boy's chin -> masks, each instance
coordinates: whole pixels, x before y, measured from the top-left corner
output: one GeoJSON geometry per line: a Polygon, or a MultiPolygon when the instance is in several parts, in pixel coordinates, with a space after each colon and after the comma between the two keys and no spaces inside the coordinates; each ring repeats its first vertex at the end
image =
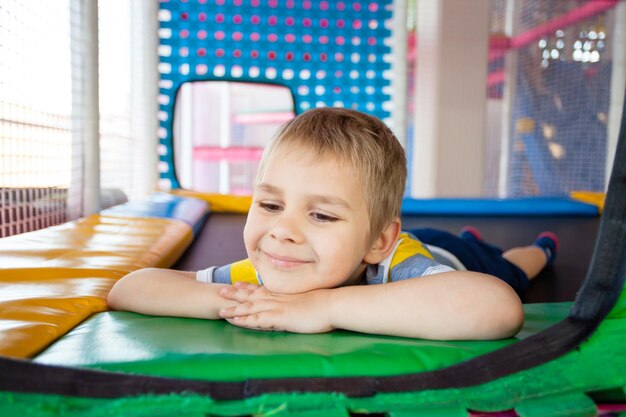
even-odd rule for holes
{"type": "Polygon", "coordinates": [[[274,294],[296,294],[308,292],[317,289],[306,285],[302,285],[302,283],[295,283],[291,282],[287,283],[281,281],[280,279],[276,280],[269,280],[263,279],[263,286],[269,291],[274,294]]]}
{"type": "Polygon", "coordinates": [[[284,294],[284,295],[304,293],[310,291],[311,289],[298,288],[293,286],[288,286],[282,285],[275,283],[269,283],[264,281],[264,287],[269,291],[274,294],[284,294]]]}

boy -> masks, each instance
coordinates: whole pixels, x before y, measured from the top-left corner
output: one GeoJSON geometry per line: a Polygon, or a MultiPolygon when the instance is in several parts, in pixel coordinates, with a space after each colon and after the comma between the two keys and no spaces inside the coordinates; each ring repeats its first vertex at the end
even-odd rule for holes
{"type": "MultiPolygon", "coordinates": [[[[402,233],[399,216],[406,176],[406,161],[403,149],[391,131],[379,119],[348,109],[324,108],[305,112],[284,126],[264,153],[258,172],[253,200],[244,231],[244,242],[249,259],[218,268],[213,267],[197,273],[155,269],[138,270],[124,277],[111,290],[108,299],[109,307],[148,314],[220,319],[245,328],[312,333],[326,332],[337,328],[370,333],[434,339],[495,339],[513,336],[523,324],[522,305],[516,291],[505,281],[484,273],[456,270],[435,260],[426,246],[409,234],[402,233]]],[[[511,267],[522,273],[522,286],[545,266],[548,259],[541,247],[530,246],[514,251],[511,267]]],[[[473,236],[476,244],[482,245],[478,236],[473,236]]]]}

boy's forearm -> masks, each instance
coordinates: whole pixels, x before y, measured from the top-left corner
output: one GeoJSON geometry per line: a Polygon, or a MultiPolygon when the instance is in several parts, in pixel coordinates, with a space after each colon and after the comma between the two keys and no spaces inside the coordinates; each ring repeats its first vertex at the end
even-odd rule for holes
{"type": "Polygon", "coordinates": [[[330,291],[329,312],[332,327],[363,332],[442,340],[463,339],[495,339],[509,337],[515,334],[523,323],[523,312],[521,302],[513,290],[505,283],[488,275],[466,272],[452,272],[448,273],[416,278],[388,284],[344,287],[330,291]]]}
{"type": "Polygon", "coordinates": [[[193,273],[178,271],[155,269],[145,269],[136,271],[124,277],[111,289],[107,301],[110,308],[117,310],[123,310],[136,312],[144,314],[212,319],[220,319],[219,310],[235,303],[220,296],[218,291],[226,285],[218,284],[208,284],[195,281],[193,273]]]}

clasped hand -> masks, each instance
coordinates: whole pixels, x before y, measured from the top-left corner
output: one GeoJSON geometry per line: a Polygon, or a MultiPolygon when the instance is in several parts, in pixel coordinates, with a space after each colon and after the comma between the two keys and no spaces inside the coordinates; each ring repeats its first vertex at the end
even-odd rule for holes
{"type": "Polygon", "coordinates": [[[236,326],[260,330],[276,330],[300,333],[321,333],[333,330],[330,321],[328,300],[329,290],[323,289],[297,294],[278,294],[268,291],[265,287],[247,283],[240,282],[220,290],[220,295],[226,299],[238,302],[237,305],[221,309],[219,313],[221,317],[236,326]]]}

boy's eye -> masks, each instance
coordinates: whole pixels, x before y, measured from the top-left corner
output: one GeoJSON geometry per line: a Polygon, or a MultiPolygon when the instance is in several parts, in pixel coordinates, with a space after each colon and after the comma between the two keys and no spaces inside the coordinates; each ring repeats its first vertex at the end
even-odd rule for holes
{"type": "Polygon", "coordinates": [[[328,222],[333,223],[338,221],[339,219],[335,217],[327,215],[322,213],[315,212],[311,214],[311,215],[315,221],[320,222],[328,222]]]}
{"type": "Polygon", "coordinates": [[[259,203],[259,207],[269,212],[275,212],[280,211],[281,207],[279,205],[271,203],[261,203],[263,202],[259,203]]]}

